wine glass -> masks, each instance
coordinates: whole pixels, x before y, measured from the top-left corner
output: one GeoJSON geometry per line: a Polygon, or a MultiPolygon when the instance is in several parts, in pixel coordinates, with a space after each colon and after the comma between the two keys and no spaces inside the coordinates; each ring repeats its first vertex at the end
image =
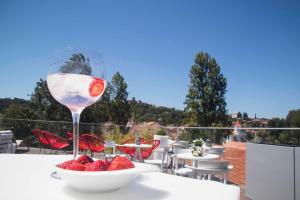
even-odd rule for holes
{"type": "Polygon", "coordinates": [[[99,53],[89,50],[69,47],[65,49],[59,50],[55,53],[55,61],[49,67],[47,79],[47,84],[50,92],[54,99],[68,108],[72,112],[73,130],[73,154],[75,160],[78,156],[79,136],[79,127],[80,115],[83,110],[100,99],[106,87],[104,63],[102,57],[99,53]]]}

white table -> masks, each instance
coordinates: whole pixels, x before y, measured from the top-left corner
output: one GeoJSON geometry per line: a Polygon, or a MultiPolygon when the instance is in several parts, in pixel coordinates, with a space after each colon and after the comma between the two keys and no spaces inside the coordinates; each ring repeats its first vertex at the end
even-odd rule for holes
{"type": "Polygon", "coordinates": [[[215,160],[219,158],[219,155],[213,154],[206,154],[203,156],[193,156],[192,153],[178,153],[180,154],[176,154],[176,160],[179,159],[192,160],[193,166],[196,167],[197,160],[198,161],[206,161],[215,160]]]}
{"type": "Polygon", "coordinates": [[[185,141],[174,141],[171,143],[170,144],[172,148],[171,149],[172,151],[177,148],[186,148],[187,146],[187,142],[185,141]]]}
{"type": "Polygon", "coordinates": [[[236,186],[227,185],[216,182],[197,180],[156,172],[141,174],[136,180],[120,190],[108,193],[82,193],[74,190],[65,185],[64,181],[55,179],[50,177],[50,173],[54,170],[54,165],[71,158],[73,156],[59,155],[40,155],[18,154],[0,154],[0,190],[0,199],[7,200],[59,200],[97,200],[101,199],[106,200],[168,200],[181,200],[189,198],[195,199],[216,200],[239,200],[240,194],[240,189],[236,186]]]}
{"type": "Polygon", "coordinates": [[[117,147],[113,144],[104,144],[105,149],[112,149],[112,154],[115,154],[115,147],[117,147]]]}
{"type": "Polygon", "coordinates": [[[204,161],[215,160],[219,158],[219,156],[215,154],[206,154],[203,156],[193,156],[192,153],[179,153],[175,155],[177,156],[176,157],[180,159],[193,160],[200,161],[204,161]]]}

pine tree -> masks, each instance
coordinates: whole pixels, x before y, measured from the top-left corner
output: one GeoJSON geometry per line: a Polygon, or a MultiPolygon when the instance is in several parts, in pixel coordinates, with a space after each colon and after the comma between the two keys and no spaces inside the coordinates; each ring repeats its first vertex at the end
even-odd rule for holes
{"type": "Polygon", "coordinates": [[[128,97],[127,87],[127,83],[125,81],[123,76],[118,72],[113,76],[111,83],[111,90],[112,96],[111,94],[112,102],[111,113],[112,121],[120,125],[126,125],[128,121],[128,120],[131,116],[130,111],[130,107],[127,99],[128,97]]]}
{"type": "Polygon", "coordinates": [[[185,123],[190,126],[211,126],[222,125],[226,123],[226,105],[225,98],[226,88],[227,84],[226,79],[220,71],[220,67],[217,63],[215,59],[209,56],[209,54],[201,52],[196,55],[195,60],[195,64],[192,66],[189,74],[190,80],[189,88],[185,103],[186,105],[185,110],[186,114],[185,123]]]}

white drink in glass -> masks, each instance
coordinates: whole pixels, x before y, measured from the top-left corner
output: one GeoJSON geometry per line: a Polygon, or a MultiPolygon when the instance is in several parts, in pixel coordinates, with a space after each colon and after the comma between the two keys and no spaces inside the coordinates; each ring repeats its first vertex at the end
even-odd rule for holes
{"type": "Polygon", "coordinates": [[[89,106],[96,102],[100,98],[104,92],[106,85],[106,81],[102,79],[95,77],[81,74],[61,73],[56,73],[47,75],[47,81],[48,87],[52,96],[59,102],[69,108],[72,112],[76,113],[80,113],[84,108],[89,106]]]}

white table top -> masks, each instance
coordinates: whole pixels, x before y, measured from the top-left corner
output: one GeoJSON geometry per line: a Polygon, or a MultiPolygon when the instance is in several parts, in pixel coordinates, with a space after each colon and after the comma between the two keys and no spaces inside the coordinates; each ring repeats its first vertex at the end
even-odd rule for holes
{"type": "Polygon", "coordinates": [[[0,199],[7,200],[54,200],[69,200],[73,199],[80,200],[97,200],[101,199],[106,200],[141,200],[180,200],[188,198],[199,198],[208,200],[239,200],[240,194],[240,189],[236,186],[226,185],[218,182],[198,180],[155,172],[142,174],[134,181],[127,186],[117,191],[106,193],[83,193],[72,189],[65,185],[64,181],[55,179],[49,176],[54,169],[54,165],[71,158],[71,156],[61,155],[39,155],[17,154],[0,154],[0,178],[1,176],[0,186],[1,190],[0,195],[0,199]]]}
{"type": "Polygon", "coordinates": [[[149,144],[141,144],[137,145],[139,144],[127,143],[129,144],[123,144],[124,147],[129,147],[144,148],[150,148],[153,146],[149,144]]]}
{"type": "Polygon", "coordinates": [[[222,146],[213,146],[209,148],[216,149],[224,149],[224,147],[222,146]]]}
{"type": "Polygon", "coordinates": [[[115,145],[111,144],[104,144],[104,147],[107,148],[115,148],[115,145]]]}
{"type": "Polygon", "coordinates": [[[193,160],[202,161],[215,160],[219,158],[219,155],[213,154],[206,154],[203,156],[193,156],[192,153],[180,153],[176,154],[176,157],[180,159],[193,160]]]}

